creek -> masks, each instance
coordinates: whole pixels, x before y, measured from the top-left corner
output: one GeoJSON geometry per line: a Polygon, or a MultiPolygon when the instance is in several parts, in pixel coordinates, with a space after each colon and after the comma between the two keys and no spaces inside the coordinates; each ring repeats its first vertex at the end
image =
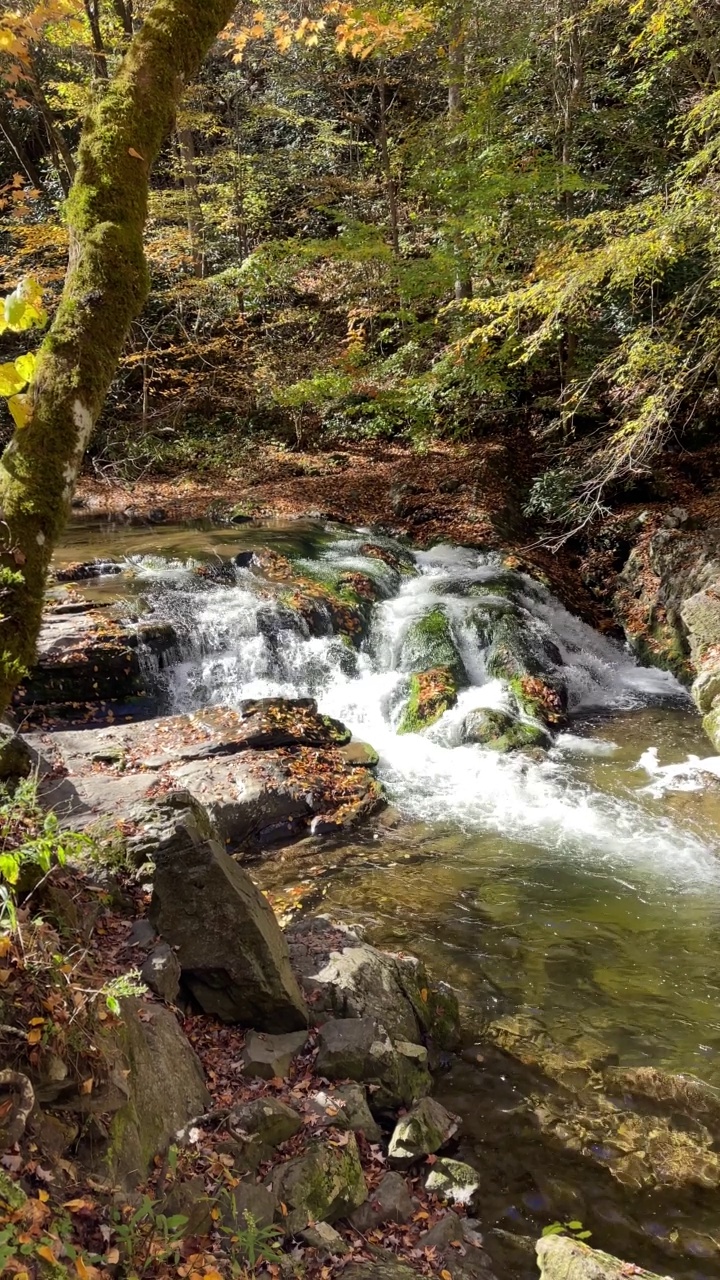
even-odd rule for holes
{"type": "MultiPolygon", "coordinates": [[[[398,549],[388,538],[307,522],[258,525],[139,528],[84,523],[69,529],[57,563],[108,557],[123,562],[123,573],[82,585],[90,598],[119,597],[174,624],[183,640],[172,666],[149,674],[161,684],[168,712],[262,696],[315,696],[322,711],[337,717],[377,750],[392,813],[323,852],[307,841],[266,854],[253,870],[273,895],[315,892],[330,915],[365,926],[372,941],[413,952],[458,989],[470,1026],[519,1011],[564,1046],[597,1041],[624,1066],[654,1065],[720,1086],[720,769],[685,690],[666,672],[640,667],[623,647],[575,619],[541,584],[521,578],[522,604],[529,631],[559,650],[570,718],[547,753],[507,753],[462,741],[462,724],[469,709],[506,707],[507,687],[486,674],[484,650],[471,623],[472,587],[498,577],[499,557],[446,545],[413,554],[404,576],[359,551],[367,541],[398,549]],[[232,556],[261,547],[270,548],[316,576],[358,571],[373,576],[381,595],[358,653],[335,637],[267,623],[268,602],[249,567],[235,567],[218,582],[196,577],[193,567],[232,564],[232,556]],[[409,628],[439,604],[445,612],[469,682],[454,707],[423,733],[397,733],[409,679],[400,657],[409,628]]],[[[581,1219],[593,1232],[592,1242],[679,1276],[720,1275],[720,1219],[716,1198],[701,1189],[676,1198],[661,1190],[617,1185],[599,1159],[592,1165],[513,1118],[533,1085],[524,1069],[481,1047],[444,1076],[439,1095],[466,1116],[471,1154],[488,1170],[484,1226],[521,1239],[556,1218],[581,1219]]],[[[506,1274],[533,1274],[532,1260],[511,1240],[506,1274]]]]}

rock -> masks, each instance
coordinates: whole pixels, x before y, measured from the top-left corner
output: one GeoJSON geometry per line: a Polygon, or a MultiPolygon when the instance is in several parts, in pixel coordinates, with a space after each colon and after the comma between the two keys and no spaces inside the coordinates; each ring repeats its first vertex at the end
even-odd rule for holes
{"type": "Polygon", "coordinates": [[[151,922],[144,917],[133,922],[127,941],[127,946],[136,946],[146,948],[153,945],[157,938],[157,933],[151,922]]]}
{"type": "Polygon", "coordinates": [[[546,749],[552,744],[552,738],[548,731],[536,721],[524,720],[505,712],[483,708],[478,708],[467,713],[462,728],[463,741],[485,745],[501,753],[536,747],[546,749]]]}
{"type": "Polygon", "coordinates": [[[407,703],[398,726],[398,733],[417,733],[435,723],[444,713],[456,704],[459,687],[451,668],[442,665],[410,676],[407,703]]]}
{"type": "Polygon", "coordinates": [[[563,1236],[556,1235],[543,1238],[537,1242],[536,1251],[542,1280],[623,1280],[629,1273],[638,1280],[660,1280],[657,1274],[620,1260],[606,1253],[591,1248],[582,1242],[563,1236]]]}
{"type": "Polygon", "coordinates": [[[180,986],[181,967],[176,955],[167,943],[161,942],[146,959],[141,969],[141,978],[154,994],[169,1004],[175,1003],[179,992],[180,986]]]}
{"type": "Polygon", "coordinates": [[[32,770],[34,758],[32,751],[23,738],[8,724],[0,721],[0,781],[4,781],[28,777],[32,770]]]}
{"type": "Polygon", "coordinates": [[[340,748],[340,755],[347,764],[373,769],[379,765],[379,756],[376,750],[367,743],[359,741],[353,741],[340,748]]]}
{"type": "Polygon", "coordinates": [[[369,1109],[364,1088],[359,1083],[349,1083],[318,1092],[309,1099],[310,1108],[321,1117],[322,1125],[362,1133],[370,1143],[380,1142],[381,1132],[369,1109]]]}
{"type": "Polygon", "coordinates": [[[206,1110],[210,1102],[199,1061],[170,1009],[160,1004],[142,1005],[143,1021],[138,1016],[139,1002],[125,998],[121,1003],[122,1016],[118,1026],[102,1034],[103,1049],[111,1061],[120,1049],[127,1100],[113,1117],[107,1149],[101,1156],[101,1162],[111,1177],[120,1184],[135,1185],[143,1180],[154,1155],[165,1150],[179,1129],[206,1110]]]}
{"type": "Polygon", "coordinates": [[[389,1159],[393,1162],[405,1166],[423,1157],[437,1152],[457,1133],[460,1126],[460,1120],[445,1109],[441,1104],[430,1097],[425,1097],[398,1121],[389,1143],[388,1152],[389,1159]]]}
{"type": "Polygon", "coordinates": [[[330,1020],[321,1029],[316,1068],[317,1073],[330,1079],[348,1079],[361,1082],[369,1087],[372,1110],[379,1111],[403,1104],[408,1105],[429,1092],[432,1084],[427,1068],[427,1053],[424,1047],[401,1041],[392,1043],[384,1029],[371,1018],[330,1020]]]}
{"type": "Polygon", "coordinates": [[[42,1154],[46,1159],[55,1160],[64,1155],[77,1139],[79,1132],[79,1124],[67,1117],[62,1117],[45,1112],[36,1107],[31,1118],[30,1125],[33,1138],[42,1154]]]}
{"type": "Polygon", "coordinates": [[[243,1073],[248,1077],[265,1079],[286,1078],[290,1071],[292,1060],[301,1050],[307,1042],[307,1032],[299,1032],[276,1035],[270,1035],[251,1031],[248,1036],[242,1056],[243,1073]]]}
{"type": "Polygon", "coordinates": [[[222,1222],[227,1229],[236,1233],[246,1230],[248,1225],[246,1215],[250,1214],[259,1228],[266,1228],[273,1225],[278,1207],[277,1195],[264,1185],[245,1179],[228,1193],[227,1204],[223,1207],[222,1222]]]}
{"type": "Polygon", "coordinates": [[[664,1109],[693,1117],[703,1123],[715,1138],[720,1138],[720,1090],[696,1078],[672,1073],[653,1067],[622,1068],[616,1067],[604,1070],[604,1081],[609,1090],[648,1100],[664,1109]]]}
{"type": "Polygon", "coordinates": [[[278,1099],[266,1097],[244,1104],[234,1109],[229,1118],[230,1127],[253,1137],[266,1147],[275,1148],[294,1136],[302,1127],[303,1121],[296,1111],[278,1099]]]}
{"type": "Polygon", "coordinates": [[[364,1234],[387,1222],[403,1223],[408,1221],[416,1210],[418,1202],[411,1197],[404,1179],[399,1173],[387,1173],[376,1189],[366,1201],[350,1215],[350,1222],[355,1229],[364,1234]]]}
{"type": "Polygon", "coordinates": [[[203,1010],[229,1022],[236,1021],[272,1032],[291,1031],[307,1025],[307,1008],[290,966],[287,945],[268,902],[246,873],[230,858],[208,831],[207,818],[199,805],[191,804],[175,813],[175,821],[167,838],[155,851],[156,867],[150,911],[150,919],[176,953],[182,970],[183,982],[203,1010]]]}
{"type": "Polygon", "coordinates": [[[442,1199],[458,1204],[468,1205],[472,1203],[480,1188],[479,1174],[469,1165],[459,1161],[441,1157],[433,1165],[425,1181],[426,1190],[442,1199]]]}
{"type": "Polygon", "coordinates": [[[442,1253],[453,1243],[460,1243],[463,1239],[463,1219],[451,1211],[447,1211],[434,1226],[420,1237],[419,1245],[425,1249],[435,1248],[442,1253]]]}
{"type": "Polygon", "coordinates": [[[302,1240],[311,1248],[317,1250],[322,1260],[327,1258],[344,1256],[351,1250],[343,1238],[329,1223],[321,1222],[300,1232],[302,1240]]]}
{"type": "Polygon", "coordinates": [[[409,699],[397,732],[417,732],[433,723],[456,702],[458,689],[467,683],[467,675],[455,644],[447,615],[441,606],[436,606],[432,611],[409,627],[402,644],[399,661],[400,669],[410,673],[409,699]]]}
{"type": "Polygon", "coordinates": [[[163,791],[184,790],[201,799],[222,839],[230,844],[260,847],[312,830],[333,834],[358,823],[384,806],[384,791],[366,761],[359,765],[344,757],[350,734],[340,723],[318,713],[312,699],[270,699],[245,702],[238,710],[216,706],[190,714],[128,723],[121,722],[102,729],[55,733],[50,743],[41,744],[55,767],[68,773],[60,798],[76,825],[104,818],[126,817],[129,810],[143,803],[148,807],[144,819],[138,806],[141,827],[150,826],[143,839],[130,842],[137,864],[152,859],[155,795],[161,778],[163,791]]]}
{"type": "Polygon", "coordinates": [[[56,583],[67,583],[85,581],[99,577],[117,575],[123,572],[123,566],[115,561],[98,559],[90,562],[77,562],[62,566],[54,570],[52,577],[56,583]]]}
{"type": "Polygon", "coordinates": [[[288,1209],[284,1222],[286,1234],[294,1234],[319,1221],[332,1223],[346,1216],[361,1205],[367,1197],[367,1190],[354,1135],[348,1134],[345,1146],[333,1146],[319,1142],[310,1144],[303,1155],[273,1169],[264,1183],[288,1209]]]}
{"type": "Polygon", "coordinates": [[[445,1268],[453,1280],[492,1280],[492,1261],[482,1247],[482,1238],[474,1228],[477,1224],[474,1220],[460,1217],[450,1210],[427,1232],[420,1237],[418,1244],[423,1249],[435,1249],[442,1257],[445,1268]]]}
{"type": "Polygon", "coordinates": [[[198,1176],[185,1181],[178,1181],[163,1200],[161,1212],[168,1217],[180,1215],[188,1219],[182,1230],[186,1237],[207,1236],[213,1228],[213,1201],[206,1195],[204,1179],[198,1176]]]}
{"type": "Polygon", "coordinates": [[[365,943],[351,930],[320,917],[296,922],[287,932],[293,965],[301,975],[304,987],[311,994],[314,1009],[345,1017],[372,1016],[384,1026],[392,1039],[419,1040],[427,1034],[439,1048],[453,1049],[460,1040],[460,1023],[457,997],[449,986],[432,980],[423,964],[413,957],[379,951],[365,943]]]}
{"type": "Polygon", "coordinates": [[[372,1263],[352,1265],[342,1272],[343,1280],[417,1280],[421,1273],[400,1262],[394,1255],[387,1251],[373,1249],[374,1259],[372,1263]]]}

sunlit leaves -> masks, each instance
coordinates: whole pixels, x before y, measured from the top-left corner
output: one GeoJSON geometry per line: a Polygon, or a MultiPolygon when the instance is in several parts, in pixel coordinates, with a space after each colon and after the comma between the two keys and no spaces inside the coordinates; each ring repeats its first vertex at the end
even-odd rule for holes
{"type": "Polygon", "coordinates": [[[47,315],[42,304],[42,289],[32,277],[25,277],[11,294],[6,296],[0,309],[0,334],[7,330],[14,332],[21,332],[36,327],[44,327],[47,321],[47,315]]]}
{"type": "Polygon", "coordinates": [[[251,23],[234,33],[234,61],[241,61],[249,42],[271,35],[279,52],[287,52],[294,44],[312,48],[318,44],[322,33],[327,30],[331,33],[336,52],[341,55],[349,54],[363,61],[372,55],[392,56],[405,51],[432,29],[433,21],[428,12],[420,5],[391,6],[386,3],[373,8],[357,6],[342,0],[327,0],[317,18],[303,17],[299,23],[295,23],[286,9],[272,15],[262,8],[254,12],[251,23]]]}

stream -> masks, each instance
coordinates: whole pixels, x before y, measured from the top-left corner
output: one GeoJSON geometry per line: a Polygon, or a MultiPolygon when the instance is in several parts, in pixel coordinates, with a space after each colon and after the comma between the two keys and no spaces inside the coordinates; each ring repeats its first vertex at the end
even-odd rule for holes
{"type": "MultiPolygon", "coordinates": [[[[174,624],[184,639],[176,662],[153,678],[161,682],[168,712],[262,696],[308,696],[376,749],[392,810],[369,828],[348,835],[334,871],[332,846],[324,858],[307,841],[266,855],[252,872],[275,895],[303,884],[318,891],[322,911],[365,927],[371,941],[417,954],[458,990],[468,1025],[519,1012],[537,1022],[562,1046],[587,1038],[599,1042],[624,1066],[654,1065],[720,1086],[720,768],[685,690],[667,672],[639,667],[624,648],[572,617],[541,584],[522,578],[522,601],[531,631],[559,649],[570,720],[546,755],[507,754],[462,741],[462,724],[469,709],[507,706],[507,688],[485,671],[484,652],[470,623],[472,587],[498,575],[498,557],[447,545],[412,554],[409,572],[402,577],[359,551],[372,535],[305,521],[261,525],[139,528],[85,523],[70,528],[56,563],[107,557],[123,562],[123,573],[81,584],[89,598],[121,598],[174,624]],[[266,623],[267,604],[249,567],[236,567],[233,581],[198,581],[192,567],[219,563],[262,545],[289,557],[298,568],[320,576],[346,570],[372,575],[382,591],[366,637],[357,655],[333,636],[313,636],[288,626],[273,632],[266,623]],[[469,681],[456,706],[422,734],[397,734],[408,678],[399,658],[408,628],[438,604],[444,608],[469,681]]],[[[537,1132],[513,1131],[512,1115],[529,1082],[478,1049],[444,1075],[438,1095],[468,1119],[468,1153],[486,1167],[488,1192],[483,1225],[519,1239],[568,1214],[593,1230],[591,1242],[678,1276],[720,1276],[720,1216],[714,1199],[701,1189],[673,1210],[672,1197],[618,1186],[599,1163],[590,1170],[570,1151],[549,1150],[537,1132]]],[[[532,1259],[511,1239],[506,1274],[533,1275],[532,1259]]],[[[375,544],[398,545],[372,534],[375,544]]]]}

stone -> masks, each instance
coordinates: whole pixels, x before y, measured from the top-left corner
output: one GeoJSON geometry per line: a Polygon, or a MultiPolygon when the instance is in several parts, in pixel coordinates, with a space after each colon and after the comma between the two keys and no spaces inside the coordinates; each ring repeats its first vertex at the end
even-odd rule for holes
{"type": "Polygon", "coordinates": [[[213,1014],[228,1022],[240,1022],[270,1032],[287,1032],[307,1026],[307,1009],[289,962],[287,945],[269,903],[250,878],[208,832],[207,817],[200,806],[192,802],[175,813],[171,834],[156,850],[153,895],[149,912],[151,921],[176,952],[182,971],[183,982],[204,1012],[213,1014]]]}
{"type": "Polygon", "coordinates": [[[362,741],[355,740],[340,748],[340,755],[347,764],[373,769],[379,765],[379,755],[373,747],[362,741]]]}
{"type": "Polygon", "coordinates": [[[427,1067],[427,1052],[424,1047],[401,1041],[393,1044],[384,1029],[370,1017],[359,1019],[330,1020],[321,1028],[316,1070],[318,1074],[329,1079],[354,1080],[364,1083],[369,1089],[371,1110],[381,1111],[404,1104],[408,1105],[429,1092],[432,1084],[427,1067]]]}
{"type": "Polygon", "coordinates": [[[153,945],[157,938],[157,933],[151,922],[144,917],[133,922],[127,941],[127,946],[134,946],[146,948],[153,945]]]}
{"type": "Polygon", "coordinates": [[[452,1280],[492,1280],[492,1261],[482,1247],[483,1239],[475,1229],[478,1224],[474,1219],[462,1218],[450,1210],[428,1231],[420,1237],[418,1244],[421,1249],[435,1249],[443,1258],[443,1269],[448,1272],[452,1280]]]}
{"type": "Polygon", "coordinates": [[[459,1204],[468,1205],[472,1204],[480,1188],[480,1178],[478,1172],[466,1163],[446,1158],[440,1157],[432,1167],[425,1181],[426,1190],[444,1200],[459,1204]]]}
{"type": "Polygon", "coordinates": [[[552,745],[552,736],[537,720],[525,720],[501,711],[484,708],[478,708],[467,713],[463,725],[463,741],[485,745],[493,750],[503,753],[537,747],[544,749],[552,745]]]}
{"type": "Polygon", "coordinates": [[[309,1104],[313,1112],[321,1117],[321,1127],[331,1127],[362,1133],[370,1143],[380,1142],[381,1130],[371,1113],[367,1101],[365,1090],[361,1084],[352,1082],[344,1085],[339,1085],[327,1090],[321,1090],[309,1099],[309,1104]]]}
{"type": "Polygon", "coordinates": [[[249,1077],[266,1079],[285,1078],[289,1075],[292,1060],[302,1049],[307,1041],[307,1032],[300,1032],[272,1035],[251,1031],[247,1038],[242,1057],[242,1065],[244,1074],[249,1077]]]}
{"type": "Polygon", "coordinates": [[[637,1280],[660,1280],[659,1276],[600,1251],[569,1237],[556,1235],[541,1238],[537,1243],[536,1252],[542,1280],[623,1280],[630,1273],[637,1280]]]}
{"type": "Polygon", "coordinates": [[[343,1238],[331,1225],[325,1222],[319,1222],[299,1233],[305,1244],[319,1253],[321,1260],[333,1257],[345,1256],[350,1250],[343,1238]]]}
{"type": "Polygon", "coordinates": [[[393,1254],[388,1251],[373,1249],[374,1258],[373,1262],[352,1265],[342,1272],[343,1280],[417,1280],[421,1273],[400,1262],[393,1254]]]}
{"type": "Polygon", "coordinates": [[[418,1243],[424,1249],[435,1248],[442,1253],[453,1243],[457,1243],[463,1241],[463,1220],[452,1211],[447,1211],[431,1229],[422,1234],[418,1243]]]}
{"type": "Polygon", "coordinates": [[[227,1229],[236,1232],[247,1230],[246,1214],[251,1216],[259,1228],[266,1228],[272,1226],[277,1212],[278,1202],[276,1194],[263,1184],[244,1179],[228,1194],[228,1201],[222,1212],[222,1222],[227,1229]]]}
{"type": "Polygon", "coordinates": [[[185,1181],[178,1181],[163,1200],[162,1213],[168,1217],[180,1215],[186,1218],[188,1223],[182,1229],[186,1237],[207,1236],[213,1228],[213,1201],[206,1195],[204,1179],[198,1176],[185,1181]]]}
{"type": "Polygon", "coordinates": [[[160,942],[145,960],[141,969],[141,978],[151,991],[168,1004],[173,1004],[176,1000],[179,993],[181,970],[180,964],[172,948],[165,942],[160,942]]]}
{"type": "Polygon", "coordinates": [[[229,1123],[230,1128],[252,1136],[265,1146],[275,1148],[295,1135],[303,1127],[303,1121],[300,1115],[286,1104],[277,1099],[268,1097],[253,1100],[234,1109],[230,1114],[229,1123]]]}
{"type": "Polygon", "coordinates": [[[438,1102],[430,1097],[425,1097],[419,1102],[404,1116],[400,1118],[391,1137],[388,1149],[388,1156],[391,1162],[405,1166],[425,1156],[435,1153],[448,1143],[457,1132],[460,1126],[460,1119],[449,1112],[438,1102]]]}
{"type": "Polygon", "coordinates": [[[399,1173],[390,1172],[386,1174],[376,1189],[364,1203],[350,1215],[350,1222],[355,1229],[364,1234],[387,1222],[401,1223],[408,1222],[417,1208],[418,1202],[411,1197],[404,1179],[399,1173]]]}
{"type": "Polygon", "coordinates": [[[0,781],[5,781],[28,777],[32,770],[34,758],[33,753],[24,739],[8,724],[0,721],[0,781]]]}
{"type": "Polygon", "coordinates": [[[210,1100],[199,1061],[171,1010],[160,1004],[142,1005],[143,1019],[138,1018],[139,1002],[133,999],[122,999],[120,1023],[102,1034],[103,1049],[111,1059],[120,1051],[128,1100],[113,1116],[107,1148],[101,1155],[101,1165],[118,1184],[134,1186],[143,1181],[154,1155],[165,1150],[180,1128],[207,1110],[210,1100]]]}
{"type": "Polygon", "coordinates": [[[701,713],[706,714],[710,712],[715,702],[720,696],[720,666],[717,661],[703,663],[691,688],[692,698],[701,713]]]}
{"type": "Polygon", "coordinates": [[[317,1142],[311,1143],[303,1154],[284,1164],[275,1167],[265,1179],[265,1184],[289,1210],[283,1219],[286,1235],[294,1234],[319,1221],[333,1223],[345,1217],[362,1204],[367,1197],[367,1188],[354,1135],[349,1133],[343,1146],[317,1142]]]}

